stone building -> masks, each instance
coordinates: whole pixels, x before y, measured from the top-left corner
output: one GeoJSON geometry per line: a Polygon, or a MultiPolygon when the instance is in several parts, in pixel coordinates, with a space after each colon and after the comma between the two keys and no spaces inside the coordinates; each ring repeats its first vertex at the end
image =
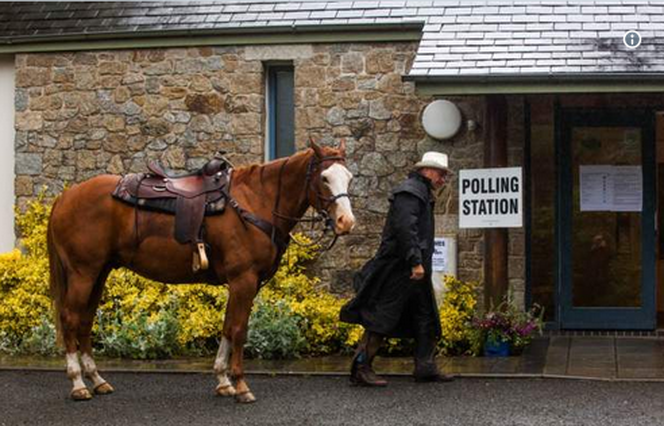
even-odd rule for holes
{"type": "MultiPolygon", "coordinates": [[[[657,165],[663,140],[664,7],[644,5],[637,1],[480,0],[452,2],[414,1],[331,1],[269,2],[260,0],[230,2],[42,3],[0,3],[0,86],[14,96],[3,96],[4,139],[4,179],[13,181],[13,193],[0,194],[4,206],[23,206],[45,186],[55,195],[66,185],[103,173],[120,174],[145,171],[147,160],[155,158],[176,170],[196,169],[221,148],[236,165],[265,161],[305,147],[310,136],[326,145],[346,139],[349,169],[356,175],[351,188],[358,225],[354,233],[341,239],[318,263],[317,272],[335,293],[348,293],[352,275],[376,249],[387,208],[387,194],[426,150],[446,152],[455,171],[520,166],[522,175],[523,226],[507,228],[460,228],[458,174],[437,200],[437,236],[454,238],[457,277],[484,283],[487,300],[499,300],[509,289],[523,305],[544,304],[552,328],[654,329],[658,313],[664,310],[659,248],[664,246],[655,214],[659,201],[657,165]],[[420,118],[425,107],[440,98],[451,102],[461,111],[461,127],[448,139],[435,139],[426,133],[420,118]],[[610,193],[635,192],[637,201],[592,206],[579,195],[597,196],[596,177],[612,185],[610,193]],[[637,30],[642,38],[635,49],[622,42],[629,30],[637,30]]],[[[11,213],[0,221],[6,246],[13,245],[11,213]]]]}

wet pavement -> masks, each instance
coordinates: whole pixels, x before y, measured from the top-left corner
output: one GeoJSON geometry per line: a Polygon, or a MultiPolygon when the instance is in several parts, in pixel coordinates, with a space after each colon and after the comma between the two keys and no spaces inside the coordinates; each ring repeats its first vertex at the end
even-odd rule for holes
{"type": "MultiPolygon", "coordinates": [[[[519,356],[490,358],[484,357],[438,357],[438,363],[444,371],[461,377],[552,378],[568,378],[622,381],[664,381],[664,339],[655,337],[623,337],[553,336],[537,339],[519,356]]],[[[350,362],[350,356],[332,356],[326,357],[271,361],[263,360],[245,360],[246,371],[251,374],[286,375],[347,375],[350,362]]],[[[97,364],[101,371],[132,372],[170,372],[175,373],[212,372],[213,357],[192,359],[156,361],[138,361],[97,358],[97,364]]],[[[62,371],[64,363],[62,358],[0,357],[0,370],[45,370],[62,371]]],[[[376,371],[385,375],[410,375],[413,367],[412,359],[377,357],[375,364],[376,371]]]]}
{"type": "Polygon", "coordinates": [[[73,402],[68,396],[71,386],[63,372],[25,371],[0,371],[0,426],[35,425],[62,426],[145,425],[168,426],[195,425],[225,425],[336,426],[356,425],[369,426],[402,425],[545,426],[661,426],[664,415],[664,383],[629,382],[545,379],[496,379],[466,378],[447,383],[417,383],[409,377],[388,377],[389,384],[385,389],[351,387],[346,376],[257,375],[249,377],[249,384],[257,399],[256,403],[247,405],[237,404],[233,399],[214,396],[216,380],[212,374],[141,374],[113,372],[104,375],[117,390],[112,395],[96,396],[88,402],[73,402]]]}

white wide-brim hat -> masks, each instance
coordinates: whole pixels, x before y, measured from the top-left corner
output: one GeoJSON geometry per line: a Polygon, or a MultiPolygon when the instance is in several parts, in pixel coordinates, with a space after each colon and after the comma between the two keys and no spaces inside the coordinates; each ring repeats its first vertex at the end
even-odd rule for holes
{"type": "Polygon", "coordinates": [[[415,164],[414,169],[427,168],[433,168],[443,170],[449,173],[453,173],[448,167],[448,156],[443,153],[432,151],[425,153],[422,158],[419,162],[415,164]]]}

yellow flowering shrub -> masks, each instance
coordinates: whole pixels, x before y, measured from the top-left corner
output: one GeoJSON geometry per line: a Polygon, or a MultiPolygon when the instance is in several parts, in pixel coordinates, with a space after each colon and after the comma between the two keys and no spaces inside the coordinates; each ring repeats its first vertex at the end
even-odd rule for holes
{"type": "MultiPolygon", "coordinates": [[[[362,333],[362,327],[339,322],[339,311],[346,300],[338,298],[325,291],[319,289],[320,280],[316,277],[311,278],[304,274],[305,268],[303,264],[315,258],[317,254],[316,248],[291,244],[285,255],[280,268],[272,279],[261,292],[262,298],[267,301],[286,300],[294,314],[299,316],[306,341],[306,352],[315,355],[334,353],[341,351],[348,351],[356,345],[362,333]]],[[[306,242],[305,238],[301,236],[297,240],[306,242]]]]}
{"type": "MultiPolygon", "coordinates": [[[[201,284],[167,285],[149,280],[125,269],[118,269],[109,275],[93,329],[95,349],[105,355],[139,358],[150,358],[215,353],[221,335],[228,294],[227,287],[201,284]]],[[[35,342],[43,340],[54,345],[54,339],[40,339],[44,333],[54,333],[52,305],[49,295],[49,271],[46,241],[46,232],[51,206],[41,194],[37,199],[29,204],[25,212],[16,212],[16,221],[20,236],[21,248],[0,255],[0,351],[52,353],[56,348],[35,348],[35,342]]],[[[305,275],[304,264],[317,256],[317,249],[291,244],[275,276],[260,292],[260,299],[267,301],[281,300],[287,304],[307,342],[301,352],[311,354],[327,354],[347,350],[355,346],[361,335],[361,328],[338,322],[338,313],[344,301],[318,288],[321,280],[305,275]]]]}
{"type": "MultiPolygon", "coordinates": [[[[149,280],[125,269],[119,269],[112,272],[109,276],[98,312],[98,320],[92,332],[100,333],[100,324],[104,325],[103,335],[100,343],[103,348],[104,337],[111,335],[122,336],[124,326],[137,320],[142,321],[143,315],[147,326],[163,323],[177,329],[170,342],[156,341],[154,345],[167,343],[176,346],[169,354],[202,354],[214,351],[221,336],[221,331],[227,298],[227,288],[222,286],[214,286],[202,284],[168,285],[149,280]],[[105,321],[106,316],[117,316],[121,314],[123,321],[105,321]]],[[[131,354],[113,353],[116,355],[131,356],[131,354]]]]}
{"type": "Polygon", "coordinates": [[[21,245],[26,255],[16,248],[10,252],[0,254],[0,336],[6,336],[11,339],[16,339],[42,323],[42,316],[49,315],[51,303],[49,295],[48,279],[49,269],[46,248],[46,226],[50,212],[50,205],[44,202],[45,196],[43,192],[24,214],[16,210],[16,225],[22,238],[21,245]]]}
{"type": "Polygon", "coordinates": [[[463,282],[451,276],[446,276],[444,281],[446,290],[443,302],[439,309],[441,322],[442,336],[438,346],[444,355],[478,355],[481,349],[481,341],[479,332],[472,324],[476,309],[478,285],[474,283],[463,282]]]}
{"type": "MultiPolygon", "coordinates": [[[[93,330],[96,350],[106,355],[137,358],[159,358],[180,355],[198,355],[215,353],[221,336],[228,293],[226,286],[214,286],[201,284],[167,285],[146,279],[126,269],[118,269],[109,274],[93,330]]],[[[317,257],[317,248],[291,244],[288,249],[275,276],[261,290],[254,307],[255,325],[265,328],[249,335],[261,340],[249,343],[248,347],[261,349],[250,353],[260,355],[275,353],[282,357],[302,354],[319,355],[351,351],[357,344],[363,332],[362,327],[339,322],[338,314],[345,301],[320,288],[320,279],[306,275],[305,265],[317,257]],[[275,350],[265,346],[280,338],[278,331],[285,324],[294,325],[300,330],[293,334],[293,346],[282,345],[275,350]],[[293,320],[284,322],[283,315],[291,315],[293,320]]],[[[16,222],[20,236],[21,248],[0,255],[0,352],[33,352],[46,354],[55,352],[52,305],[49,295],[49,270],[46,240],[46,229],[51,206],[41,194],[23,213],[17,211],[16,222]]],[[[478,351],[471,322],[476,304],[477,286],[446,277],[447,292],[440,312],[443,334],[440,344],[442,352],[449,355],[474,354],[478,351]]],[[[389,354],[410,354],[411,342],[403,339],[390,339],[383,350],[389,354]]]]}
{"type": "Polygon", "coordinates": [[[41,317],[49,312],[51,302],[49,296],[48,283],[44,279],[48,274],[48,261],[38,261],[32,262],[24,257],[19,250],[16,249],[8,253],[0,254],[0,332],[12,337],[21,336],[41,323],[41,317]]]}

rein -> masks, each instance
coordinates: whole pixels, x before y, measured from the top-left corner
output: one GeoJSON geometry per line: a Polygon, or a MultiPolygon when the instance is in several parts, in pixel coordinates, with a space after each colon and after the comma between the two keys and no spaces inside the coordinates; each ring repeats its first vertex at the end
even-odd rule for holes
{"type": "MultiPolygon", "coordinates": [[[[275,202],[275,206],[272,213],[276,226],[276,219],[286,220],[295,224],[302,223],[312,223],[325,222],[325,227],[320,237],[315,241],[309,244],[300,242],[290,234],[291,240],[296,244],[302,246],[309,246],[318,245],[323,238],[328,230],[334,231],[334,224],[328,210],[336,200],[345,197],[350,198],[349,193],[342,193],[328,197],[324,196],[321,192],[315,189],[316,198],[314,203],[310,203],[309,194],[313,181],[312,177],[314,172],[319,165],[326,161],[339,162],[345,162],[345,158],[340,156],[330,156],[319,159],[312,157],[308,165],[305,183],[305,202],[316,209],[317,215],[310,218],[298,218],[285,215],[278,212],[281,195],[282,179],[284,169],[289,160],[288,157],[281,166],[279,172],[278,179],[277,196],[275,202]],[[321,201],[326,202],[325,206],[321,201]]],[[[335,244],[339,236],[335,232],[335,236],[331,243],[323,251],[330,250],[335,244]]]]}
{"type": "MultiPolygon", "coordinates": [[[[277,195],[272,213],[273,219],[272,223],[261,218],[241,207],[237,201],[230,194],[230,187],[232,180],[230,179],[225,195],[230,206],[236,210],[244,226],[249,223],[257,227],[270,237],[272,243],[277,249],[277,259],[271,270],[260,277],[261,286],[275,273],[279,265],[279,261],[285,252],[289,242],[293,241],[300,246],[309,246],[318,244],[329,229],[335,230],[328,211],[333,202],[342,197],[351,197],[347,192],[330,197],[326,197],[316,190],[316,204],[312,206],[316,209],[318,216],[308,219],[292,217],[278,213],[282,189],[282,180],[285,167],[289,160],[288,157],[280,167],[278,178],[277,195]],[[296,223],[307,222],[316,223],[325,220],[325,228],[322,235],[317,241],[310,244],[305,244],[298,241],[290,234],[285,234],[276,225],[276,218],[296,223]],[[321,200],[328,203],[323,208],[321,200]]],[[[338,156],[329,156],[318,160],[314,157],[310,160],[307,171],[305,183],[305,198],[307,205],[311,205],[309,197],[309,192],[311,188],[313,172],[318,165],[326,161],[345,162],[345,158],[338,156]]],[[[323,251],[331,250],[338,238],[336,232],[334,239],[323,251]]]]}

